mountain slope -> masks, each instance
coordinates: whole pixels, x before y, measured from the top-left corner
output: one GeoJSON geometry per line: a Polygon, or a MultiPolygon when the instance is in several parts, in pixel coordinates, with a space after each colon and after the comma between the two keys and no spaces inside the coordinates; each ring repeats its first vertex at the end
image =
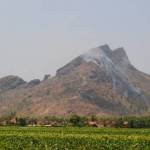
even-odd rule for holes
{"type": "Polygon", "coordinates": [[[150,85],[150,76],[139,71],[131,64],[124,49],[120,48],[115,50],[111,50],[108,45],[105,45],[92,49],[76,58],[66,65],[58,70],[56,76],[47,79],[41,82],[34,86],[22,86],[16,89],[6,91],[0,94],[0,115],[10,112],[8,111],[15,111],[19,115],[68,115],[74,113],[82,115],[96,114],[103,115],[134,115],[136,114],[141,115],[145,114],[149,111],[150,85]]]}

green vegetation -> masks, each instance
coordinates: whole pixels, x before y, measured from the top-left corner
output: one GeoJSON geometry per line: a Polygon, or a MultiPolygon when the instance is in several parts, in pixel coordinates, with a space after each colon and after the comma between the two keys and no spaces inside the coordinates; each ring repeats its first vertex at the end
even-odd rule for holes
{"type": "Polygon", "coordinates": [[[96,128],[84,127],[80,128],[72,127],[59,127],[55,128],[51,127],[52,128],[38,127],[1,127],[0,130],[0,149],[11,150],[149,150],[150,148],[150,129],[138,129],[106,128],[96,128]]]}
{"type": "Polygon", "coordinates": [[[139,116],[141,117],[133,116],[114,117],[101,117],[94,115],[88,116],[82,116],[74,115],[76,114],[66,117],[47,116],[43,117],[27,117],[23,116],[17,117],[15,113],[10,113],[10,114],[6,116],[0,117],[0,126],[42,126],[61,127],[73,126],[74,127],[89,127],[87,126],[94,127],[104,127],[123,128],[150,128],[150,116],[139,116]]]}
{"type": "Polygon", "coordinates": [[[26,126],[27,125],[27,121],[26,118],[17,118],[16,120],[16,124],[20,126],[26,126]]]}
{"type": "Polygon", "coordinates": [[[82,117],[77,115],[72,115],[69,120],[69,121],[73,127],[74,126],[82,127],[86,125],[87,118],[86,117],[82,117]]]}

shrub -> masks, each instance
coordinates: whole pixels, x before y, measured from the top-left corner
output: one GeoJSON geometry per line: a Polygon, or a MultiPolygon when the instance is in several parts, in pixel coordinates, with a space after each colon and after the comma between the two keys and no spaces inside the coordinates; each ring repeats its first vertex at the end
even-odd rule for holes
{"type": "Polygon", "coordinates": [[[87,118],[76,115],[72,115],[70,118],[70,120],[69,120],[72,125],[75,126],[81,127],[86,125],[87,118]]]}
{"type": "Polygon", "coordinates": [[[25,118],[17,118],[17,125],[22,126],[26,126],[27,124],[27,119],[25,118]]]}

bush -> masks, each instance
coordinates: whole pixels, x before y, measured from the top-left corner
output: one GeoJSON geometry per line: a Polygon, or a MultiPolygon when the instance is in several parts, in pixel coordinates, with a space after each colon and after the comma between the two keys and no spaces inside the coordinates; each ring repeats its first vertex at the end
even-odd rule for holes
{"type": "Polygon", "coordinates": [[[84,117],[83,117],[76,115],[72,115],[70,118],[69,122],[70,120],[70,122],[73,126],[82,127],[86,125],[86,123],[87,119],[84,117]]]}
{"type": "Polygon", "coordinates": [[[17,118],[17,125],[22,126],[26,126],[27,124],[27,119],[25,118],[17,118]]]}

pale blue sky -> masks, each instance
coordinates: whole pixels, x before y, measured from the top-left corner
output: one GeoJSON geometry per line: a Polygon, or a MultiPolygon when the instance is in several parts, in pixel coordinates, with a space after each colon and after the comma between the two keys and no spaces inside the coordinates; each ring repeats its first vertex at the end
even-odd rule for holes
{"type": "Polygon", "coordinates": [[[139,69],[150,74],[150,0],[0,0],[0,77],[11,74],[22,76],[25,80],[29,80],[33,78],[38,78],[42,79],[45,73],[54,74],[56,70],[78,55],[93,47],[96,47],[103,44],[108,43],[112,49],[122,46],[125,48],[132,63],[139,69]]]}

